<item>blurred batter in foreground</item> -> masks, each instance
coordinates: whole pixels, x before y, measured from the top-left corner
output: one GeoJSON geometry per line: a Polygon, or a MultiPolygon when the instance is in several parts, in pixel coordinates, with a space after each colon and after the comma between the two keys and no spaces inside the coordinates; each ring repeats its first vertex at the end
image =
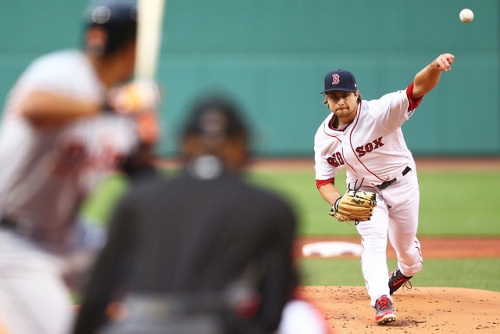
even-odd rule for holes
{"type": "Polygon", "coordinates": [[[21,75],[7,97],[0,130],[0,283],[0,320],[11,334],[66,334],[72,326],[72,304],[66,280],[85,268],[88,258],[79,256],[84,249],[100,248],[99,238],[90,238],[76,222],[80,204],[102,179],[117,168],[124,167],[132,174],[140,170],[152,168],[149,162],[135,156],[147,156],[141,149],[148,144],[139,135],[136,119],[139,111],[152,108],[157,101],[151,85],[149,90],[127,90],[141,98],[136,110],[120,105],[125,91],[115,87],[130,78],[134,67],[136,43],[136,4],[128,2],[102,2],[90,8],[86,16],[83,50],[62,50],[39,57],[21,75]],[[114,97],[121,98],[112,101],[110,91],[115,86],[114,97]]]}

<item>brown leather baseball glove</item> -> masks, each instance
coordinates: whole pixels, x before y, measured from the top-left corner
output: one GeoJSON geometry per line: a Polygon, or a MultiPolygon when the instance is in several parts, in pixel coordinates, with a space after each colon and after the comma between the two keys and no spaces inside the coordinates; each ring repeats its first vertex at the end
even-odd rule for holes
{"type": "Polygon", "coordinates": [[[366,221],[370,219],[373,213],[373,209],[376,205],[376,194],[372,192],[368,192],[356,190],[348,190],[345,194],[338,199],[333,206],[329,214],[342,222],[345,221],[352,221],[356,222],[366,221]]]}

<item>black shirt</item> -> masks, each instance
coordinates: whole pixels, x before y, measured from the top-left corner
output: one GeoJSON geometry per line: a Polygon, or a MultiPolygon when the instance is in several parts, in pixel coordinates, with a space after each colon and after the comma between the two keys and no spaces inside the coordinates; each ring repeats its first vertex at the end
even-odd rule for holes
{"type": "Polygon", "coordinates": [[[258,268],[254,283],[262,298],[259,310],[254,319],[258,326],[270,332],[278,326],[282,309],[289,298],[293,283],[292,251],[296,222],[295,216],[288,204],[275,195],[247,184],[237,175],[225,172],[215,178],[205,179],[194,178],[186,171],[171,180],[161,180],[130,193],[119,204],[112,220],[108,242],[97,261],[87,290],[74,333],[93,334],[105,320],[104,309],[118,291],[124,286],[132,293],[171,293],[205,291],[222,291],[241,277],[251,263],[258,268]]]}

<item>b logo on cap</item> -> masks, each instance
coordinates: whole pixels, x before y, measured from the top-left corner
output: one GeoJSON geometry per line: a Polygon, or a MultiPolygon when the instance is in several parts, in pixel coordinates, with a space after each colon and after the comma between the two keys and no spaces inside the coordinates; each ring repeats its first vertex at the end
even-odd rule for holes
{"type": "Polygon", "coordinates": [[[337,85],[340,81],[340,77],[339,74],[336,73],[332,75],[332,83],[333,85],[337,85]]]}

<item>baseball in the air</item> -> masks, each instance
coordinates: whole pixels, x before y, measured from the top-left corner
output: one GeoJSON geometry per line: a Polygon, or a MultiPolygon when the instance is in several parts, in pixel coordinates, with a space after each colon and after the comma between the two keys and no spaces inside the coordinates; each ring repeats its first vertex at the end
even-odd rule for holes
{"type": "Polygon", "coordinates": [[[473,11],[467,8],[466,8],[462,10],[459,15],[460,20],[464,23],[469,23],[473,20],[474,16],[474,15],[473,11]]]}

